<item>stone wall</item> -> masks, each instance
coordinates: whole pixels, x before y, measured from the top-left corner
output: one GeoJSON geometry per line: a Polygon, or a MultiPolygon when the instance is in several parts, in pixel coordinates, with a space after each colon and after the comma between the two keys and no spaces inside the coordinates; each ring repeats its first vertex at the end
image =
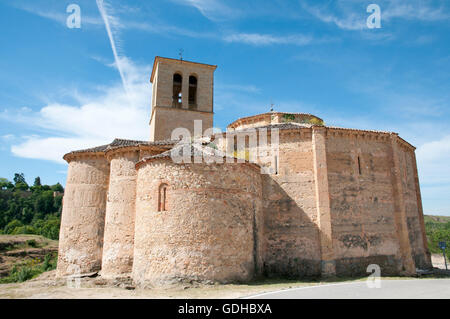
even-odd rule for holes
{"type": "Polygon", "coordinates": [[[336,273],[346,275],[367,274],[366,269],[369,264],[380,264],[382,274],[399,273],[401,262],[400,250],[395,219],[394,194],[391,171],[394,166],[391,154],[392,150],[388,134],[363,134],[355,132],[334,130],[329,129],[327,139],[327,158],[333,241],[336,263],[336,273]]]}
{"type": "Polygon", "coordinates": [[[168,159],[156,159],[141,165],[138,171],[136,213],[135,243],[133,277],[138,285],[163,285],[181,281],[215,281],[220,282],[247,281],[260,271],[262,262],[261,191],[261,182],[258,170],[246,164],[188,164],[178,165],[173,163],[168,159]],[[166,211],[158,211],[158,193],[161,183],[167,184],[167,198],[168,206],[166,211]]]}
{"type": "Polygon", "coordinates": [[[124,149],[111,152],[107,154],[110,161],[111,168],[108,194],[106,207],[105,230],[102,267],[101,273],[104,278],[114,278],[131,275],[133,262],[135,217],[136,180],[137,176],[135,165],[139,159],[139,151],[131,149],[124,149]]]}
{"type": "Polygon", "coordinates": [[[173,130],[177,128],[185,128],[190,132],[192,137],[194,136],[194,120],[202,120],[202,130],[198,133],[203,134],[206,129],[213,127],[213,113],[187,110],[168,107],[154,107],[154,111],[152,114],[150,138],[151,141],[157,141],[171,139],[173,130]]]}
{"type": "Polygon", "coordinates": [[[81,154],[69,161],[69,165],[61,221],[57,275],[62,276],[80,273],[82,274],[99,271],[101,267],[107,189],[109,180],[109,163],[102,154],[81,154]]]}
{"type": "Polygon", "coordinates": [[[403,192],[404,194],[404,201],[408,234],[412,257],[416,268],[423,269],[431,267],[431,261],[428,249],[423,220],[422,206],[420,197],[420,193],[417,174],[416,161],[414,152],[406,146],[400,146],[398,150],[399,166],[403,192]]]}
{"type": "MultiPolygon", "coordinates": [[[[99,152],[71,153],[67,155],[69,166],[61,225],[57,276],[100,271],[105,278],[131,276],[140,286],[161,285],[182,281],[248,281],[256,275],[295,277],[311,277],[323,275],[365,275],[368,264],[379,264],[383,275],[413,274],[416,268],[430,268],[431,264],[426,239],[414,148],[395,134],[314,126],[279,130],[279,153],[274,153],[270,147],[259,149],[259,164],[267,168],[268,162],[276,163],[276,169],[269,174],[262,174],[260,169],[249,163],[217,164],[173,164],[169,158],[142,159],[146,156],[160,154],[166,148],[133,146],[99,152]],[[167,208],[158,212],[159,187],[167,183],[167,208]]],[[[219,149],[226,150],[225,140],[216,140],[219,149]]],[[[268,143],[273,138],[269,129],[268,143]]],[[[236,131],[237,136],[249,133],[236,131]]]]}
{"type": "Polygon", "coordinates": [[[291,277],[318,276],[321,272],[320,266],[321,260],[319,237],[319,230],[317,224],[316,198],[315,189],[312,145],[310,128],[290,132],[280,131],[279,143],[278,174],[263,175],[263,194],[265,246],[264,263],[264,269],[267,276],[287,276],[291,277]]]}
{"type": "Polygon", "coordinates": [[[152,106],[161,106],[172,107],[173,97],[173,77],[175,73],[181,74],[183,78],[182,85],[182,95],[183,93],[182,106],[183,109],[189,109],[188,99],[189,85],[189,76],[193,75],[197,77],[197,110],[205,112],[213,112],[214,73],[216,67],[204,64],[194,63],[188,61],[184,61],[169,59],[161,59],[157,61],[157,69],[155,73],[155,77],[153,81],[153,85],[157,84],[154,93],[152,106]]]}

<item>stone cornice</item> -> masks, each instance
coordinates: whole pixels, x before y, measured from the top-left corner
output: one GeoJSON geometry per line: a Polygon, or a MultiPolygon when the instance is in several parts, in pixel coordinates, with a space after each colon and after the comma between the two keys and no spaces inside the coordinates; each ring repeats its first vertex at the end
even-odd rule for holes
{"type": "Polygon", "coordinates": [[[105,153],[106,152],[72,152],[74,153],[69,153],[65,155],[64,155],[63,159],[67,162],[69,163],[74,160],[81,159],[101,159],[101,158],[106,160],[105,153]]]}
{"type": "Polygon", "coordinates": [[[198,113],[209,114],[214,115],[215,113],[214,112],[198,110],[194,110],[181,108],[177,108],[169,106],[158,106],[156,105],[152,107],[152,109],[150,119],[150,124],[153,117],[154,113],[157,108],[162,109],[164,109],[174,111],[179,111],[194,112],[198,113]]]}
{"type": "Polygon", "coordinates": [[[217,69],[217,65],[212,65],[201,63],[184,60],[168,58],[157,56],[156,55],[154,62],[151,75],[150,82],[153,83],[154,78],[157,65],[160,62],[176,63],[185,64],[189,64],[194,65],[198,67],[200,66],[201,67],[208,68],[213,70],[217,69]]]}
{"type": "Polygon", "coordinates": [[[270,124],[272,120],[272,116],[289,115],[289,114],[309,117],[317,119],[321,121],[323,121],[322,119],[314,115],[308,113],[282,112],[274,112],[276,111],[272,112],[264,113],[246,117],[243,117],[236,120],[227,126],[227,129],[233,129],[241,125],[256,123],[260,121],[265,121],[269,122],[266,124],[270,124]]]}

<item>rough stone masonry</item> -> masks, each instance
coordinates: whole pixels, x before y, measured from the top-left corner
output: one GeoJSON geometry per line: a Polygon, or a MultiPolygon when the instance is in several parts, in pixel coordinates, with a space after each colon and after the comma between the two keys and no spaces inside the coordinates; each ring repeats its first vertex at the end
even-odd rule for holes
{"type": "MultiPolygon", "coordinates": [[[[320,118],[310,114],[271,112],[239,119],[228,126],[226,134],[248,140],[249,132],[264,130],[270,142],[272,132],[277,129],[279,150],[276,155],[247,146],[246,151],[263,153],[256,162],[234,160],[211,163],[175,163],[170,155],[177,142],[172,140],[171,131],[182,126],[194,134],[194,120],[202,120],[203,129],[213,128],[213,79],[216,66],[172,59],[156,57],[151,78],[153,91],[149,141],[115,140],[110,144],[66,154],[64,158],[69,164],[62,216],[57,274],[61,276],[97,272],[106,279],[132,279],[138,286],[157,286],[180,282],[246,282],[258,276],[311,277],[339,275],[364,275],[369,264],[379,264],[382,275],[412,275],[419,269],[431,268],[431,261],[426,238],[414,147],[394,133],[351,129],[325,126],[320,118]],[[267,159],[275,161],[275,168],[268,175],[260,172],[267,159]]],[[[225,152],[228,146],[217,138],[215,148],[225,152]]]]}

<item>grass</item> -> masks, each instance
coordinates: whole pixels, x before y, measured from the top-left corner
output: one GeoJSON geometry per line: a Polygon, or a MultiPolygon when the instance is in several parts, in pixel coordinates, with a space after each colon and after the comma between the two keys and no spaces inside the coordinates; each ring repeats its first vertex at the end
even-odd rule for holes
{"type": "Polygon", "coordinates": [[[38,276],[44,272],[56,269],[57,257],[57,253],[50,253],[45,256],[43,260],[39,259],[40,258],[25,261],[14,265],[8,276],[0,279],[0,284],[12,283],[23,282],[34,278],[38,276]]]}
{"type": "Polygon", "coordinates": [[[450,216],[439,216],[425,215],[424,217],[427,239],[428,237],[428,246],[431,253],[436,254],[442,254],[442,250],[439,248],[438,244],[442,241],[447,242],[447,246],[446,253],[448,259],[450,260],[450,256],[448,256],[450,253],[450,216]]]}
{"type": "Polygon", "coordinates": [[[50,245],[54,246],[57,245],[57,241],[55,241],[36,235],[0,235],[0,253],[3,252],[19,249],[34,248],[39,248],[44,247],[50,245]]]}
{"type": "MultiPolygon", "coordinates": [[[[14,264],[6,277],[0,278],[0,284],[23,282],[34,278],[45,272],[56,268],[57,254],[55,251],[54,253],[50,253],[42,257],[32,259],[28,258],[24,258],[14,264]]],[[[28,235],[11,236],[9,235],[2,235],[0,238],[0,253],[21,250],[33,249],[45,247],[51,244],[54,244],[53,241],[48,240],[40,236],[28,235]]]]}

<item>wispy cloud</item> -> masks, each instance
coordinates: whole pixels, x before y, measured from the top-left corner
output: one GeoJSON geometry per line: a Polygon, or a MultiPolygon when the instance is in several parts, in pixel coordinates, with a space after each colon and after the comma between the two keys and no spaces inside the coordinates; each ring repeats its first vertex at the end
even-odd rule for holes
{"type": "MultiPolygon", "coordinates": [[[[148,79],[151,69],[151,65],[139,65],[125,57],[119,57],[120,63],[123,68],[123,72],[129,85],[129,93],[127,94],[120,85],[100,89],[96,97],[89,96],[74,92],[74,99],[80,100],[80,104],[68,105],[60,103],[56,101],[43,107],[37,112],[3,112],[0,117],[12,122],[25,124],[36,123],[31,127],[48,133],[44,135],[36,135],[14,140],[18,143],[11,147],[11,152],[16,156],[28,158],[49,160],[63,164],[62,156],[69,151],[100,145],[111,142],[115,138],[120,137],[134,139],[147,139],[148,125],[144,119],[149,117],[149,105],[151,89],[148,79]]],[[[114,64],[109,66],[118,67],[114,64]]]]}
{"type": "Polygon", "coordinates": [[[450,135],[446,135],[423,144],[417,148],[416,153],[419,177],[424,208],[426,214],[437,214],[450,215],[450,210],[448,204],[448,195],[450,192],[450,183],[448,178],[450,175],[450,165],[447,164],[450,160],[450,135]]]}
{"type": "MultiPolygon", "coordinates": [[[[362,30],[367,29],[366,21],[369,14],[365,11],[369,1],[365,6],[361,1],[351,0],[339,0],[322,5],[306,0],[301,0],[301,4],[304,10],[316,18],[325,23],[333,24],[339,28],[345,30],[362,30]]],[[[406,1],[390,0],[380,0],[376,2],[381,8],[382,23],[390,21],[394,19],[400,19],[426,21],[440,21],[449,19],[448,9],[448,2],[442,0],[432,1],[410,0],[406,1]]]]}
{"type": "Polygon", "coordinates": [[[133,29],[160,35],[169,36],[180,36],[198,39],[206,39],[229,43],[237,43],[258,46],[267,46],[280,44],[302,46],[313,44],[335,41],[337,39],[316,38],[311,35],[298,34],[286,35],[282,35],[255,33],[250,33],[229,31],[225,32],[203,31],[195,31],[171,25],[166,25],[161,23],[157,24],[151,24],[147,22],[121,21],[119,26],[124,29],[133,29]]]}
{"type": "MultiPolygon", "coordinates": [[[[366,27],[366,21],[364,17],[365,10],[360,9],[359,12],[350,8],[346,6],[344,10],[340,9],[341,6],[337,6],[338,8],[329,4],[321,5],[312,5],[307,1],[300,1],[301,5],[303,9],[313,16],[321,21],[326,23],[330,23],[335,25],[341,29],[348,30],[360,30],[366,27]],[[339,14],[334,13],[338,10],[342,12],[339,14]]],[[[340,2],[338,0],[338,5],[340,2]]]]}
{"type": "Polygon", "coordinates": [[[171,0],[174,2],[187,6],[191,6],[195,8],[204,16],[208,19],[214,21],[220,21],[226,19],[234,18],[239,15],[239,10],[235,8],[231,8],[219,0],[171,0]]]}
{"type": "Polygon", "coordinates": [[[111,26],[110,19],[114,21],[114,17],[108,15],[105,4],[103,0],[96,0],[97,5],[105,25],[106,30],[109,38],[116,65],[120,75],[125,91],[128,93],[128,85],[125,77],[123,68],[122,61],[119,57],[116,44],[111,26]]]}
{"type": "Polygon", "coordinates": [[[249,33],[236,33],[234,34],[226,35],[223,39],[227,42],[233,42],[264,46],[278,44],[289,44],[302,46],[310,44],[314,41],[313,37],[306,35],[298,35],[278,36],[269,34],[249,33]]]}
{"type": "MultiPolygon", "coordinates": [[[[120,62],[121,48],[120,32],[128,30],[138,30],[167,37],[174,36],[180,36],[198,39],[207,39],[229,43],[237,43],[256,46],[268,46],[281,44],[286,45],[304,46],[315,43],[330,42],[330,39],[319,39],[311,35],[300,34],[280,35],[265,33],[257,33],[229,31],[191,30],[187,28],[165,23],[160,21],[156,22],[142,21],[138,19],[130,19],[126,16],[140,11],[138,8],[124,7],[123,5],[116,7],[103,0],[96,0],[100,16],[99,18],[90,17],[83,13],[82,18],[82,23],[91,24],[98,26],[104,25],[106,29],[116,63],[120,62]]],[[[238,10],[227,7],[223,2],[216,0],[171,0],[180,4],[194,7],[211,20],[217,21],[218,17],[224,17],[228,15],[235,16],[238,10]]],[[[19,8],[47,19],[53,20],[65,25],[67,17],[67,14],[50,10],[42,10],[36,7],[27,6],[19,8]]],[[[126,88],[125,77],[123,76],[122,67],[118,64],[118,69],[125,88],[126,88]]]]}
{"type": "MultiPolygon", "coordinates": [[[[22,10],[37,16],[50,20],[54,21],[62,25],[66,26],[68,14],[64,11],[56,11],[52,8],[48,8],[44,10],[38,6],[34,5],[22,5],[19,3],[12,3],[11,5],[18,9],[22,10]]],[[[83,13],[82,18],[82,26],[102,26],[104,21],[99,17],[91,16],[87,14],[83,13]]]]}
{"type": "Polygon", "coordinates": [[[383,11],[382,18],[388,21],[389,20],[396,18],[412,20],[429,21],[439,21],[449,19],[450,15],[447,10],[448,1],[420,1],[416,0],[402,1],[394,1],[385,1],[385,8],[383,11]]]}

